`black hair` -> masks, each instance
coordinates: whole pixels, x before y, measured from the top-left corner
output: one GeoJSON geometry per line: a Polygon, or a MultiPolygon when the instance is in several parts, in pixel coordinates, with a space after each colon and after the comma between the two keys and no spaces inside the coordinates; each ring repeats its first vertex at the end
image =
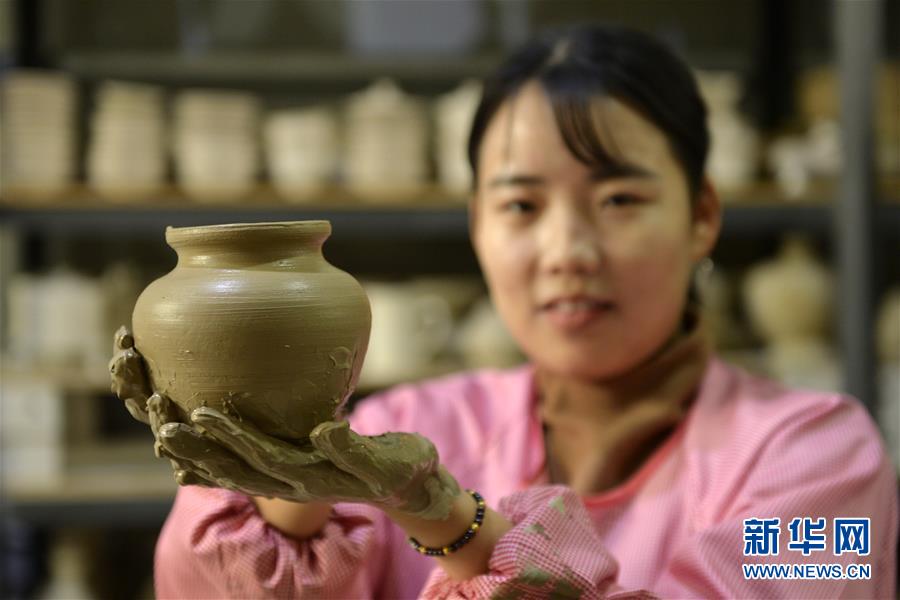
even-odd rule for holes
{"type": "Polygon", "coordinates": [[[690,69],[672,50],[649,34],[619,26],[593,25],[570,28],[533,41],[514,53],[490,76],[485,79],[482,98],[474,117],[468,145],[469,161],[477,182],[478,153],[486,128],[501,105],[529,81],[537,80],[549,96],[557,123],[566,146],[578,160],[588,165],[608,167],[618,162],[598,138],[591,109],[593,101],[600,97],[614,97],[640,112],[664,133],[686,176],[691,198],[696,199],[701,187],[709,145],[706,108],[690,69]]]}

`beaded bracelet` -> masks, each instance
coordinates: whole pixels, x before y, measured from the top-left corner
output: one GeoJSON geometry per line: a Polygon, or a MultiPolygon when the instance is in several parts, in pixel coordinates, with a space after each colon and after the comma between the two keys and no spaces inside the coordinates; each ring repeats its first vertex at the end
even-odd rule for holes
{"type": "Polygon", "coordinates": [[[466,491],[475,499],[477,506],[475,518],[464,534],[454,542],[446,546],[440,547],[429,547],[422,545],[419,541],[412,537],[409,538],[410,545],[419,553],[430,556],[444,556],[454,552],[469,542],[476,534],[483,522],[485,507],[485,502],[482,496],[476,491],[468,489],[466,491]]]}

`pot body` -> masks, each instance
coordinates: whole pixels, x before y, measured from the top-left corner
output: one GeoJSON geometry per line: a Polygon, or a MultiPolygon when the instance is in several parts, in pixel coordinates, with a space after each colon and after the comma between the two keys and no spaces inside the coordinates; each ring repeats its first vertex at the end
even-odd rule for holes
{"type": "Polygon", "coordinates": [[[332,229],[327,221],[219,225],[205,227],[167,228],[166,240],[178,253],[178,263],[172,271],[149,285],[139,297],[132,317],[135,346],[145,359],[154,391],[164,394],[178,406],[186,423],[192,410],[204,405],[221,411],[239,421],[246,420],[271,436],[295,440],[305,437],[318,423],[334,419],[355,387],[367,346],[371,319],[369,305],[363,289],[353,277],[326,262],[320,248],[332,229]]]}

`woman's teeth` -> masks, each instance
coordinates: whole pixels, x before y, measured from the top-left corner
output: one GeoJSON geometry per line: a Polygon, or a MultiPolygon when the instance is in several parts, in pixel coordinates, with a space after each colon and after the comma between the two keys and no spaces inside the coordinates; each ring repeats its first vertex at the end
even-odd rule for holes
{"type": "Polygon", "coordinates": [[[550,305],[550,309],[562,312],[571,313],[581,311],[601,309],[606,305],[602,302],[587,300],[565,300],[556,302],[550,305]]]}

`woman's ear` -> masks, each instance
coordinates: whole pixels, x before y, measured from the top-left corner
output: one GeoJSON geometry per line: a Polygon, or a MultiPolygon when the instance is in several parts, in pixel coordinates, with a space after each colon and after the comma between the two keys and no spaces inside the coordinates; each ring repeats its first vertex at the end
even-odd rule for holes
{"type": "Polygon", "coordinates": [[[692,225],[692,260],[696,262],[711,254],[720,234],[721,226],[721,204],[717,191],[708,178],[704,176],[698,198],[693,206],[692,225]]]}

